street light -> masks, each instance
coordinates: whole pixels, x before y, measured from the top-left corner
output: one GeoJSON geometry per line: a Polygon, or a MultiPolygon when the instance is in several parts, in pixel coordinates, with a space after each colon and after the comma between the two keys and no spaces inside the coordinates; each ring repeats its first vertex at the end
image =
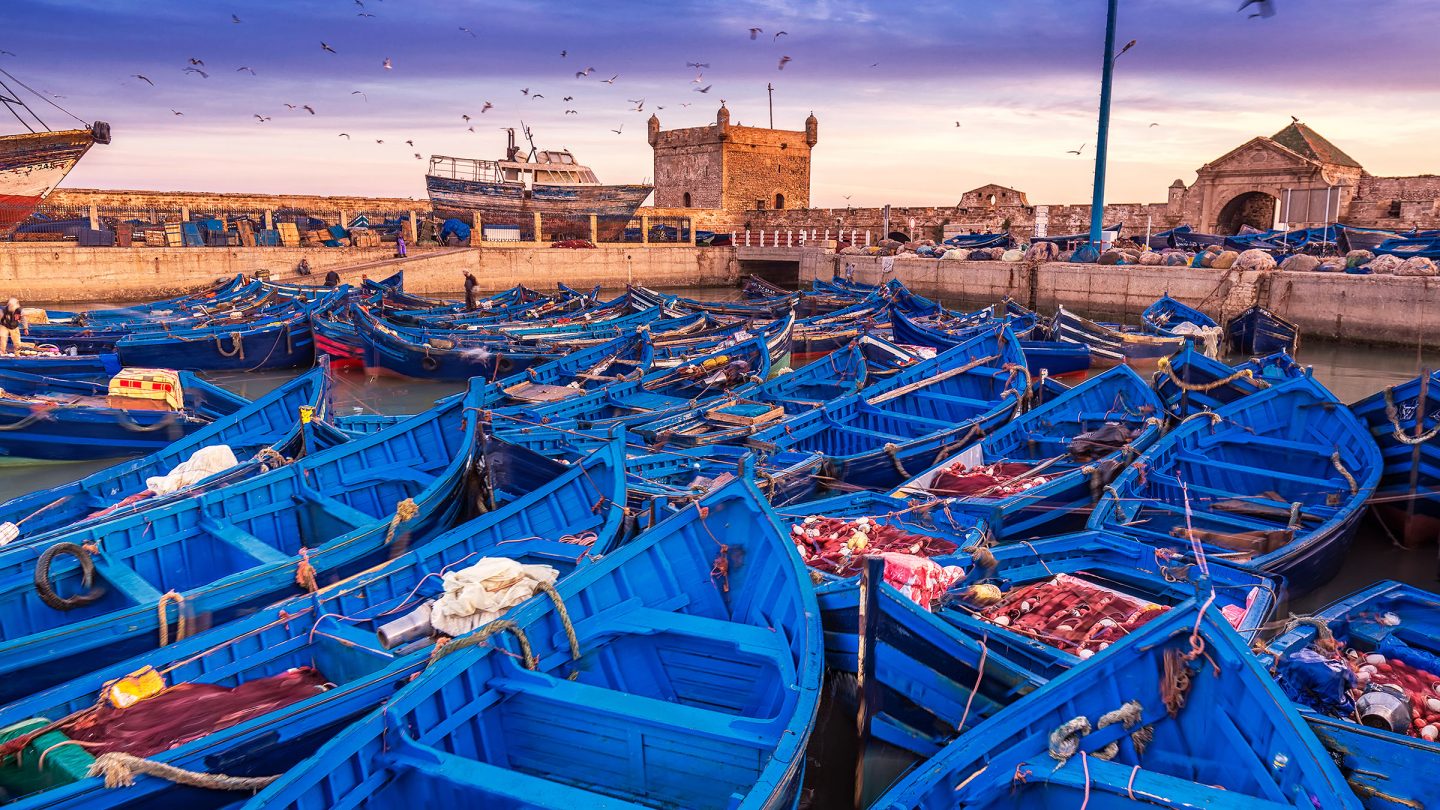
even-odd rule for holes
{"type": "Polygon", "coordinates": [[[1114,51],[1118,0],[1108,0],[1108,9],[1104,53],[1096,151],[1094,183],[1090,216],[1090,226],[1087,243],[1078,250],[1075,258],[1082,261],[1094,261],[1098,259],[1103,223],[1104,190],[1108,144],[1108,131],[1113,79],[1113,68],[1116,55],[1114,51]]]}

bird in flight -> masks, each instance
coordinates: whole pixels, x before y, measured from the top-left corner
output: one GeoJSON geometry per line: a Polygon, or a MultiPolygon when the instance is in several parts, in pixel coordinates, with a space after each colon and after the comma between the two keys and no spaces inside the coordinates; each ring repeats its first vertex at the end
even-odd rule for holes
{"type": "Polygon", "coordinates": [[[253,117],[257,119],[257,121],[262,123],[271,120],[271,117],[267,116],[263,116],[255,113],[253,117]]]}
{"type": "Polygon", "coordinates": [[[1075,150],[1067,150],[1067,153],[1070,154],[1080,155],[1088,144],[1089,143],[1082,143],[1082,145],[1079,149],[1075,150]]]}
{"type": "Polygon", "coordinates": [[[757,39],[758,34],[763,33],[763,29],[757,27],[753,27],[749,29],[750,38],[752,41],[757,39]]]}
{"type": "Polygon", "coordinates": [[[469,133],[470,132],[473,133],[475,132],[475,128],[472,126],[468,128],[469,133]]]}
{"type": "Polygon", "coordinates": [[[422,158],[421,154],[419,153],[413,153],[414,158],[417,160],[421,160],[422,158]]]}
{"type": "Polygon", "coordinates": [[[478,36],[469,28],[464,26],[460,26],[459,29],[461,31],[467,33],[472,37],[478,36]]]}
{"type": "Polygon", "coordinates": [[[1300,123],[1298,117],[1291,115],[1290,117],[1292,118],[1292,122],[1296,124],[1300,123]]]}
{"type": "Polygon", "coordinates": [[[877,63],[873,63],[869,66],[872,68],[875,68],[879,66],[879,65],[878,61],[877,63]]]}
{"type": "Polygon", "coordinates": [[[682,108],[686,107],[691,106],[691,103],[687,102],[685,102],[680,105],[682,108]]]}
{"type": "Polygon", "coordinates": [[[462,114],[462,116],[461,116],[464,121],[468,123],[471,119],[471,117],[467,114],[462,114]]]}
{"type": "Polygon", "coordinates": [[[348,139],[351,139],[351,135],[348,133],[339,133],[338,136],[340,137],[344,137],[348,139]]]}
{"type": "Polygon", "coordinates": [[[774,34],[772,38],[772,42],[776,41],[780,36],[784,36],[788,35],[788,32],[782,30],[774,34]]]}
{"type": "Polygon", "coordinates": [[[613,85],[620,75],[618,73],[610,78],[602,81],[604,83],[608,84],[613,85]]]}
{"type": "Polygon", "coordinates": [[[539,99],[544,98],[543,94],[537,93],[530,95],[533,101],[533,99],[539,99]]]}
{"type": "Polygon", "coordinates": [[[237,24],[241,23],[243,21],[236,15],[232,13],[231,18],[232,23],[237,24]]]}
{"type": "Polygon", "coordinates": [[[786,64],[793,60],[789,55],[780,57],[777,69],[783,70],[786,64]]]}
{"type": "Polygon", "coordinates": [[[194,67],[185,68],[184,72],[189,73],[194,73],[199,75],[203,78],[208,79],[208,74],[204,71],[194,67]]]}
{"type": "Polygon", "coordinates": [[[568,56],[568,50],[562,50],[560,53],[560,57],[564,58],[568,56]]]}
{"type": "Polygon", "coordinates": [[[387,57],[383,61],[382,66],[384,69],[389,70],[393,69],[391,58],[387,57]]]}
{"type": "Polygon", "coordinates": [[[574,96],[565,96],[562,100],[566,102],[569,102],[574,100],[574,96]]]}
{"type": "Polygon", "coordinates": [[[316,113],[313,107],[307,104],[301,107],[312,115],[315,115],[316,113]]]}
{"type": "Polygon", "coordinates": [[[713,85],[707,85],[703,87],[694,88],[696,92],[704,94],[709,92],[713,86],[713,85]]]}
{"type": "Polygon", "coordinates": [[[144,81],[154,87],[154,82],[149,78],[141,74],[131,74],[132,77],[144,81]]]}
{"type": "Polygon", "coordinates": [[[413,139],[408,139],[404,142],[408,145],[412,147],[414,146],[413,139]]]}
{"type": "Polygon", "coordinates": [[[385,140],[381,139],[377,139],[374,141],[378,144],[383,144],[385,140]]]}
{"type": "Polygon", "coordinates": [[[367,17],[372,18],[376,16],[375,14],[366,12],[360,12],[356,15],[362,17],[367,17]]]}
{"type": "Polygon", "coordinates": [[[572,109],[568,109],[563,112],[567,115],[572,114],[578,114],[578,111],[572,109]]]}
{"type": "Polygon", "coordinates": [[[622,134],[623,126],[623,122],[619,129],[612,129],[611,131],[617,134],[622,134]]]}
{"type": "Polygon", "coordinates": [[[955,121],[954,123],[955,127],[959,128],[962,126],[960,121],[955,121]]]}
{"type": "Polygon", "coordinates": [[[184,114],[185,113],[172,109],[171,110],[172,114],[176,116],[183,116],[184,114]]]}
{"type": "Polygon", "coordinates": [[[707,69],[711,66],[709,63],[687,62],[687,67],[699,69],[707,69]]]}
{"type": "Polygon", "coordinates": [[[333,54],[338,53],[327,42],[321,41],[320,45],[323,50],[333,54]]]}
{"type": "Polygon", "coordinates": [[[525,96],[529,96],[530,92],[529,88],[527,86],[526,88],[523,88],[519,91],[525,96]]]}
{"type": "Polygon", "coordinates": [[[1149,124],[1149,127],[1157,127],[1161,125],[1158,123],[1153,122],[1149,124]]]}
{"type": "Polygon", "coordinates": [[[236,69],[236,72],[247,72],[254,77],[256,74],[255,72],[251,67],[243,66],[236,69]]]}
{"type": "Polygon", "coordinates": [[[192,57],[188,59],[189,65],[196,66],[202,66],[205,64],[203,60],[192,57]]]}
{"type": "Polygon", "coordinates": [[[1275,16],[1276,12],[1273,0],[1244,0],[1238,11],[1243,11],[1252,5],[1258,5],[1258,10],[1254,13],[1250,14],[1248,18],[1269,18],[1275,16]]]}
{"type": "Polygon", "coordinates": [[[493,108],[493,103],[487,101],[483,104],[481,112],[482,114],[493,108]]]}
{"type": "Polygon", "coordinates": [[[361,95],[363,100],[368,104],[368,97],[363,91],[357,90],[351,92],[351,95],[357,95],[355,94],[361,95]]]}

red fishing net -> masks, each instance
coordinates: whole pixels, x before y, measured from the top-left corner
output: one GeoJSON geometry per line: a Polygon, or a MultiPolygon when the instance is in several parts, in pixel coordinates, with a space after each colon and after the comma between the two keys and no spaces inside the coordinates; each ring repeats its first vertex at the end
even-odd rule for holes
{"type": "Polygon", "coordinates": [[[276,675],[245,682],[233,688],[203,683],[181,683],[123,709],[104,702],[61,729],[70,739],[86,743],[85,750],[96,757],[109,752],[121,752],[144,758],[310,697],[324,690],[326,679],[312,667],[301,667],[276,675]]]}
{"type": "Polygon", "coordinates": [[[1014,462],[1004,462],[973,467],[958,462],[937,472],[929,489],[935,495],[969,497],[983,495],[987,497],[1002,498],[1047,482],[1049,478],[1039,475],[1015,479],[1032,468],[1029,464],[1014,462]]]}
{"type": "Polygon", "coordinates": [[[792,528],[792,539],[806,564],[825,572],[848,576],[860,570],[864,557],[892,552],[928,558],[956,552],[956,544],[939,538],[913,533],[898,527],[881,524],[866,516],[852,520],[811,516],[792,528]]]}
{"type": "Polygon", "coordinates": [[[1356,675],[1357,687],[1354,694],[1358,696],[1368,684],[1392,684],[1403,690],[1410,700],[1411,724],[1407,732],[1410,736],[1421,737],[1433,741],[1440,737],[1440,677],[1395,658],[1376,653],[1361,655],[1352,651],[1346,660],[1356,675]]]}
{"type": "Polygon", "coordinates": [[[1071,575],[1061,574],[1012,590],[1000,602],[980,610],[980,617],[1083,658],[1090,656],[1167,611],[1167,607],[1147,602],[1105,587],[1089,583],[1071,575]]]}

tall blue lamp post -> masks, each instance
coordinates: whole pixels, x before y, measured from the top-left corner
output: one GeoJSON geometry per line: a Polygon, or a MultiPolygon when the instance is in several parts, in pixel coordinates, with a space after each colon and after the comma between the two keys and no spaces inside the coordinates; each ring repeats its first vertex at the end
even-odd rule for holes
{"type": "Polygon", "coordinates": [[[1094,183],[1090,215],[1090,226],[1087,243],[1077,254],[1076,258],[1092,262],[1098,258],[1102,234],[1105,178],[1108,144],[1108,134],[1115,54],[1116,21],[1118,8],[1118,0],[1108,0],[1108,8],[1102,72],[1102,81],[1098,122],[1094,183]]]}

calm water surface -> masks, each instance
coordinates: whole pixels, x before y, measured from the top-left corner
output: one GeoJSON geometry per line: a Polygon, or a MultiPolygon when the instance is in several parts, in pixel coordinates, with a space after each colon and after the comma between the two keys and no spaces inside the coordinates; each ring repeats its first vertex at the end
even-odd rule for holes
{"type": "MultiPolygon", "coordinates": [[[[1422,364],[1433,369],[1440,360],[1440,355],[1428,353],[1418,358],[1414,349],[1333,344],[1313,340],[1301,344],[1299,360],[1313,367],[1316,377],[1347,403],[1414,376],[1422,364]]],[[[1409,551],[1396,546],[1374,521],[1366,519],[1341,575],[1316,592],[1292,602],[1289,609],[1299,612],[1315,609],[1342,595],[1382,579],[1397,579],[1438,591],[1436,547],[1432,545],[1409,551]]],[[[425,409],[437,398],[462,390],[459,383],[432,383],[368,377],[362,373],[336,374],[333,400],[336,414],[357,413],[409,414],[425,409]]],[[[64,483],[112,464],[115,460],[84,462],[23,462],[0,459],[0,500],[64,483]]],[[[222,373],[207,375],[209,380],[249,398],[260,396],[294,375],[293,371],[278,372],[222,373]]],[[[670,292],[711,300],[739,298],[738,289],[683,289],[670,292]]]]}

